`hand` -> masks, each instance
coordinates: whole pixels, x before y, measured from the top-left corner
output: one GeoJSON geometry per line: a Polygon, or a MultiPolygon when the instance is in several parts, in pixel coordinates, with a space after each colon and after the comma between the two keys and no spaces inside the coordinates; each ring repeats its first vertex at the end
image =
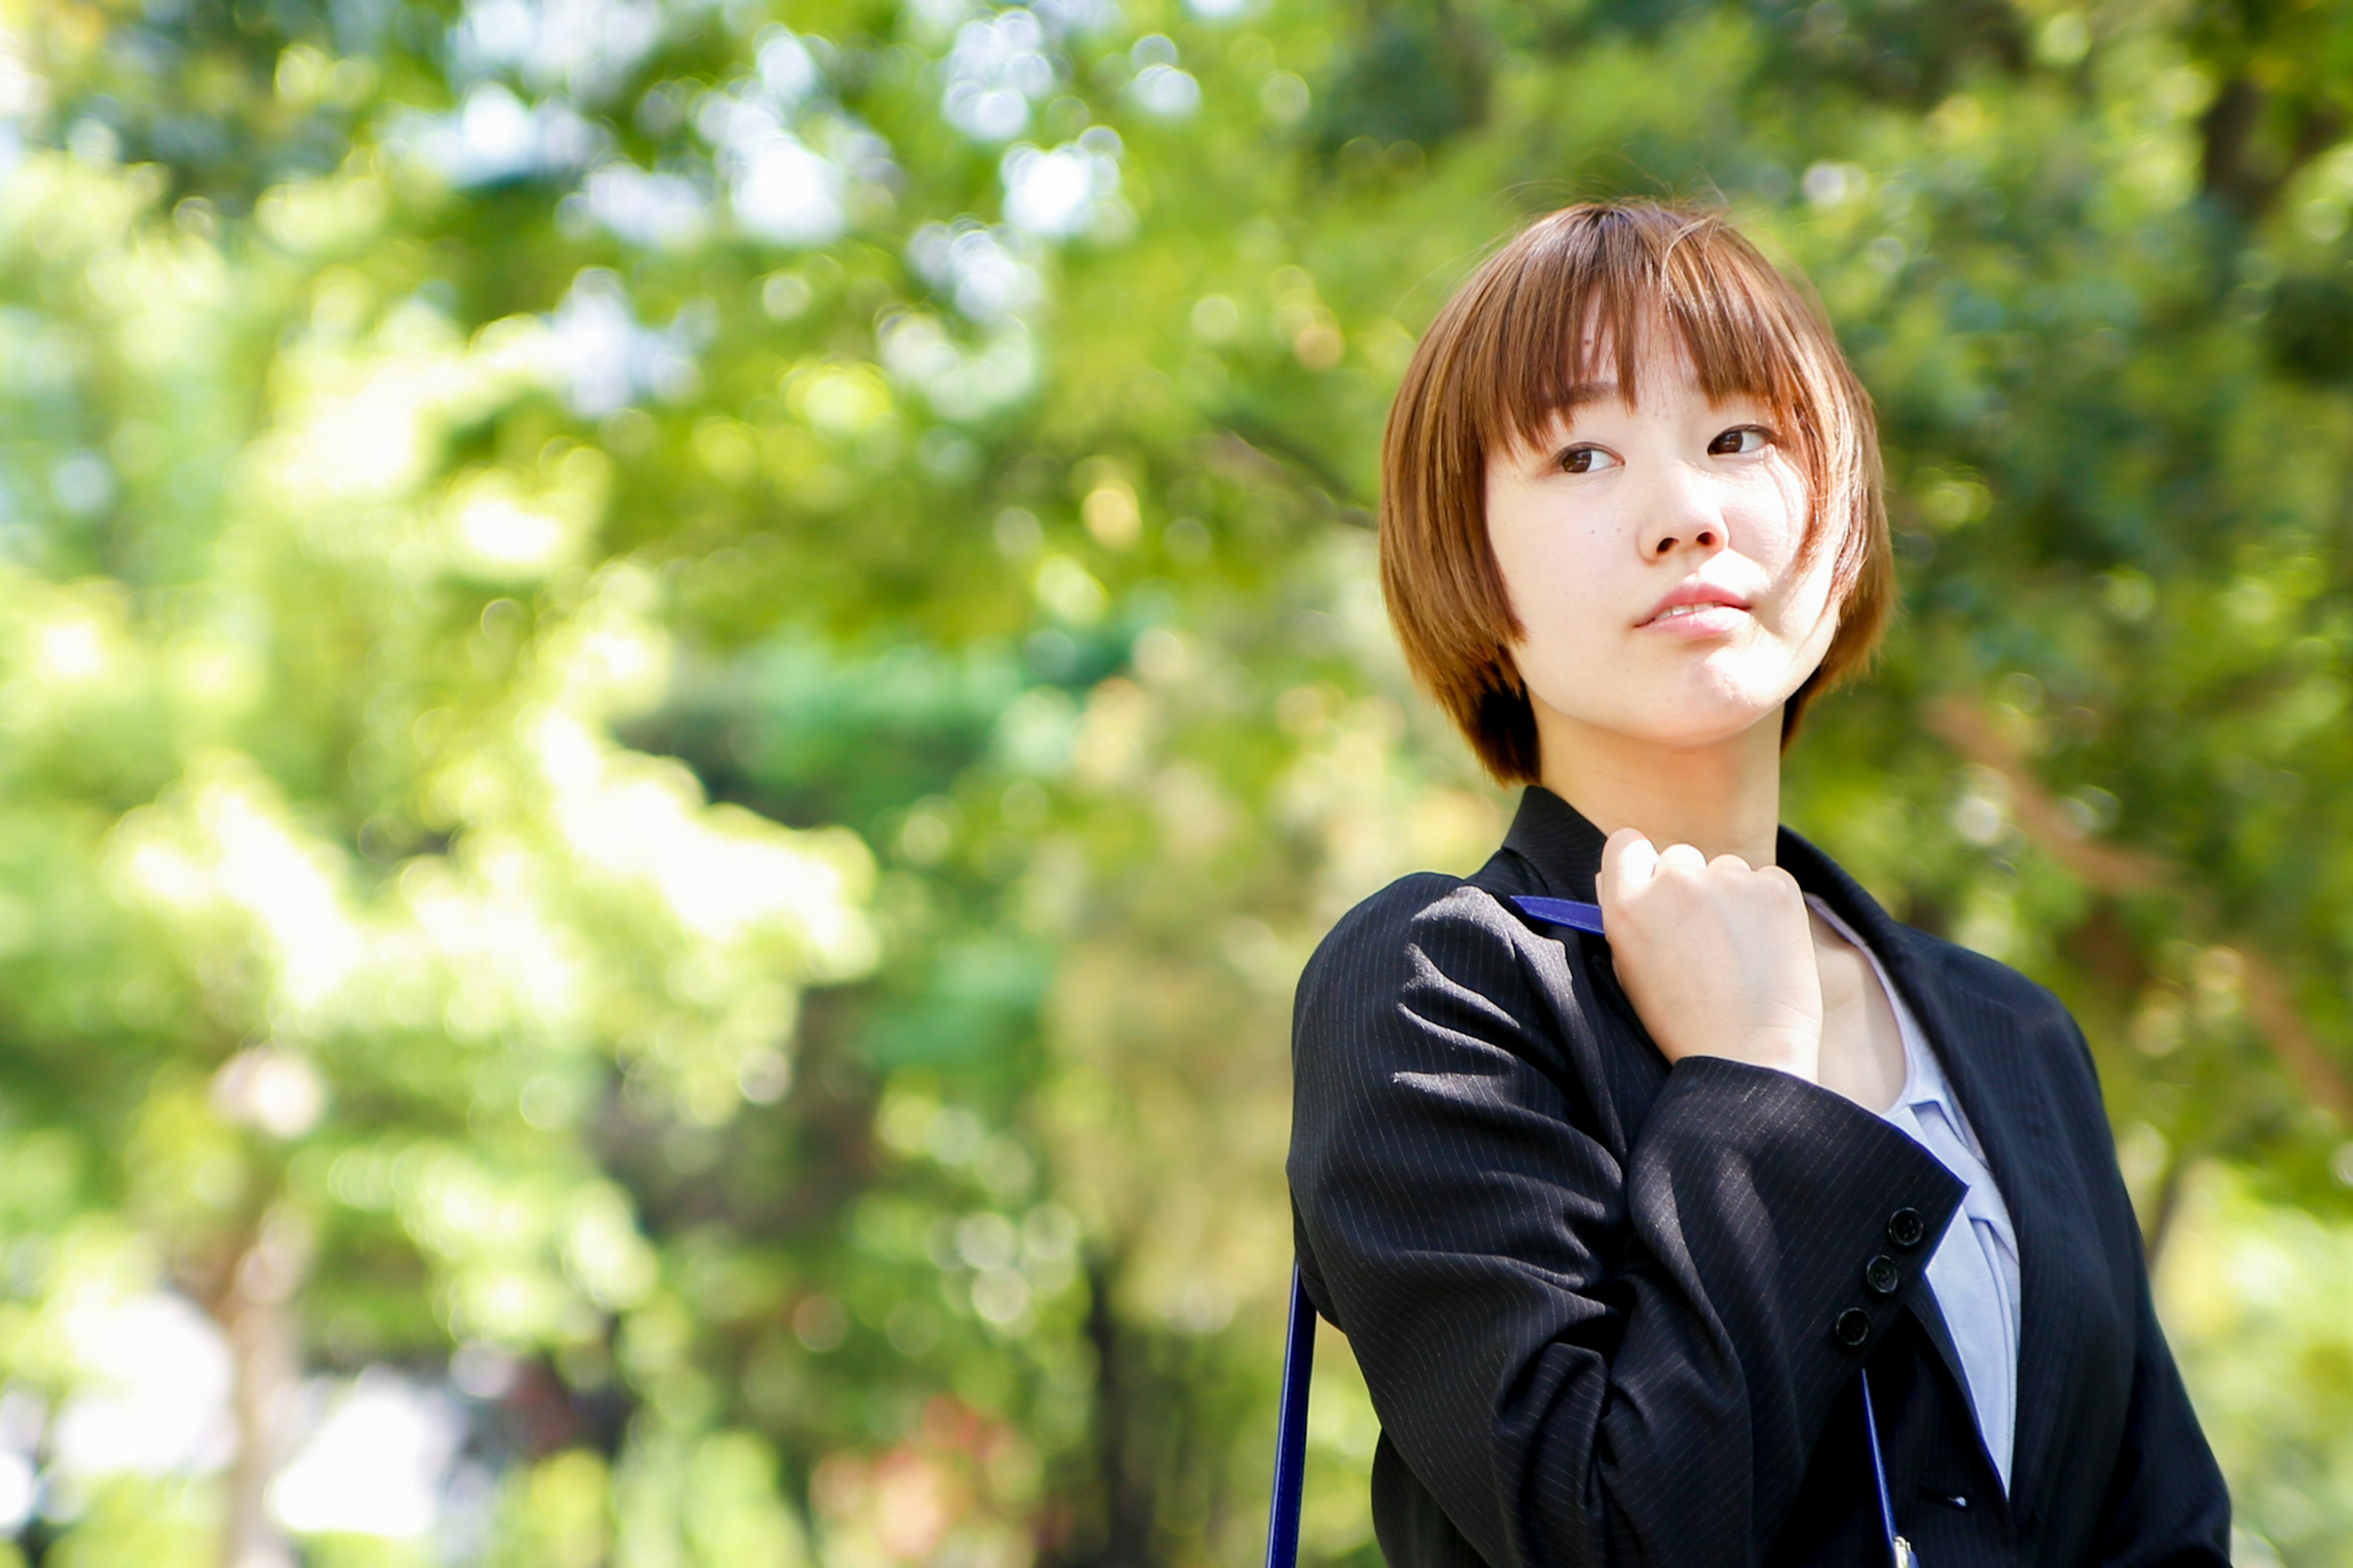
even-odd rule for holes
{"type": "Polygon", "coordinates": [[[1777,866],[1756,869],[1731,854],[1708,861],[1693,846],[1676,844],[1661,853],[1641,831],[1626,827],[1611,835],[1605,847],[1598,887],[1617,976],[1650,1036],[1672,1063],[1691,1056],[1715,1056],[1770,1067],[1818,1082],[1823,1008],[1808,909],[1795,879],[1777,866]]]}

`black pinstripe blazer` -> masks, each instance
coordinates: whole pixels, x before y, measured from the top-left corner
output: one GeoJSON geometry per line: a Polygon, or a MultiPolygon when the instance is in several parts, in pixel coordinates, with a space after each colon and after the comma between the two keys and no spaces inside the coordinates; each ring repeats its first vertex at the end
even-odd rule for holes
{"type": "Polygon", "coordinates": [[[1383,1427],[1371,1483],[1377,1537],[1391,1566],[1883,1564],[1887,1558],[1862,1427],[1856,1369],[1869,1366],[1898,1526],[1928,1567],[2225,1563],[2229,1500],[2153,1314],[2139,1241],[2087,1048],[2056,998],[2001,964],[1897,923],[1825,856],[1784,829],[1778,859],[1870,943],[1936,1047],[2005,1196],[2021,1247],[2022,1321],[2012,1488],[2007,1499],[1982,1444],[1924,1264],[1958,1205],[1960,1184],[1905,1133],[1838,1095],[1781,1072],[1713,1058],[1666,1063],[1616,985],[1602,939],[1527,921],[1503,900],[1514,893],[1592,899],[1603,837],[1554,794],[1532,787],[1500,852],[1473,877],[1409,876],[1355,909],[1322,944],[1300,983],[1294,1029],[1294,1130],[1289,1165],[1298,1250],[1312,1300],[1351,1340],[1383,1427]],[[1896,1264],[1893,1291],[1874,1292],[1865,1271],[1880,1257],[1896,1264]]]}

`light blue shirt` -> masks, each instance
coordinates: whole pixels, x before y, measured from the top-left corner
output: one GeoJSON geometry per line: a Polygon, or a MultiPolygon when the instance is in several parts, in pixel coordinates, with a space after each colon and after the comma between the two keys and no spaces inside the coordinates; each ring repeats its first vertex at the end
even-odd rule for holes
{"type": "Polygon", "coordinates": [[[1967,1185],[1962,1205],[1928,1263],[1926,1274],[1962,1365],[1982,1441],[2008,1492],[2013,1458],[2021,1297],[2019,1254],[2013,1224],[1977,1140],[1930,1044],[1875,952],[1821,900],[1809,894],[1808,903],[1823,921],[1868,957],[1898,1024],[1907,1065],[1905,1085],[1882,1117],[1912,1137],[1967,1185]]]}

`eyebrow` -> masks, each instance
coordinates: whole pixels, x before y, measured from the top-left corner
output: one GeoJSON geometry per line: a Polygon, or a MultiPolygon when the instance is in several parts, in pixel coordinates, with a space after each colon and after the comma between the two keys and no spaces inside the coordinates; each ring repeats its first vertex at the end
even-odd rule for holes
{"type": "Polygon", "coordinates": [[[1539,433],[1557,418],[1572,422],[1575,410],[1583,405],[1613,400],[1620,395],[1620,384],[1614,380],[1590,380],[1568,384],[1549,404],[1530,427],[1530,439],[1540,439],[1539,433]]]}

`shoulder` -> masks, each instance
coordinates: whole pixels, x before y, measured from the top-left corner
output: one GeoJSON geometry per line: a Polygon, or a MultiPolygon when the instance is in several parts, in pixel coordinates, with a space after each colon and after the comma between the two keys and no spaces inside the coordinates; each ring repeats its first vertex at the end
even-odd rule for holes
{"type": "Polygon", "coordinates": [[[1534,874],[1515,856],[1501,853],[1470,878],[1426,872],[1402,878],[1356,905],[1334,926],[1303,970],[1295,1000],[1293,1036],[1294,1068],[1302,1073],[1389,1070],[1409,1060],[1418,1070],[1435,1062],[1498,1051],[1550,1061],[1555,1020],[1574,989],[1561,942],[1532,926],[1508,903],[1513,893],[1535,889],[1534,874]]]}
{"type": "Polygon", "coordinates": [[[2000,960],[1906,924],[1896,928],[1926,972],[1936,978],[1947,1000],[1999,1012],[2024,1026],[2072,1027],[2072,1018],[2061,999],[2048,988],[2000,960]]]}
{"type": "Polygon", "coordinates": [[[1369,976],[1388,975],[1399,980],[1426,970],[1501,974],[1518,968],[1520,952],[1536,935],[1507,901],[1512,893],[1534,889],[1520,867],[1500,854],[1471,878],[1426,871],[1403,877],[1354,906],[1326,934],[1303,971],[1300,990],[1301,1007],[1336,981],[1355,988],[1369,976]]]}
{"type": "Polygon", "coordinates": [[[2084,1033],[2065,1004],[2050,989],[1999,960],[1906,925],[1896,925],[1899,937],[1954,1030],[1956,1047],[1978,1051],[2005,1047],[2039,1067],[2046,1081],[2087,1089],[2094,1105],[2100,1100],[2096,1067],[2084,1033]]]}
{"type": "Polygon", "coordinates": [[[1821,848],[1785,827],[1779,839],[1783,862],[1810,892],[1818,892],[1846,917],[1909,991],[1941,1012],[1961,1037],[1989,1035],[2081,1049],[2081,1033],[2062,1000],[2046,987],[1999,960],[1900,921],[1821,848]]]}
{"type": "Polygon", "coordinates": [[[2080,1033],[2063,1002],[2050,990],[2002,962],[1896,920],[1882,904],[1821,848],[1785,826],[1779,838],[1782,861],[1810,891],[1823,896],[1895,972],[1907,992],[1917,991],[1965,1034],[1987,1031],[2042,1040],[2080,1041],[2080,1033]]]}
{"type": "Polygon", "coordinates": [[[1534,879],[1523,866],[1491,866],[1470,878],[1428,873],[1404,877],[1359,903],[1337,922],[1302,972],[1293,1021],[1294,1191],[1314,1188],[1316,1173],[1365,1158],[1365,1141],[1439,1142],[1491,1135],[1497,1125],[1550,1125],[1562,1120],[1577,991],[1564,943],[1526,922],[1507,900],[1534,879]]]}

